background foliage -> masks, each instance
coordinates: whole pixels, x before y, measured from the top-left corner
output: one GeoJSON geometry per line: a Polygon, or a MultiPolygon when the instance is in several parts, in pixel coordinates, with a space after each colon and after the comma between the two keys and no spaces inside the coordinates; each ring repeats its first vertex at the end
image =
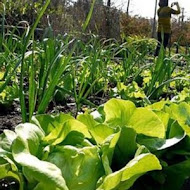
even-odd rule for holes
{"type": "MultiPolygon", "coordinates": [[[[99,35],[102,37],[120,39],[120,35],[121,33],[127,36],[130,35],[138,35],[147,37],[151,36],[153,21],[152,19],[143,18],[137,15],[135,16],[131,16],[118,10],[112,6],[108,2],[106,7],[102,0],[97,0],[95,6],[93,13],[92,18],[88,27],[87,33],[91,33],[99,35]]],[[[58,34],[73,33],[75,36],[80,33],[82,25],[86,18],[91,6],[91,0],[79,0],[75,1],[69,0],[52,0],[49,6],[48,11],[44,15],[39,26],[39,28],[45,29],[50,28],[54,31],[54,34],[58,34]]],[[[44,0],[25,0],[15,1],[11,0],[7,1],[3,0],[3,2],[6,6],[6,25],[17,25],[21,21],[26,20],[29,24],[33,23],[37,15],[37,13],[44,3],[44,0]]],[[[176,42],[184,46],[188,45],[190,42],[190,22],[178,19],[172,19],[173,27],[171,43],[176,42]]],[[[41,29],[37,33],[42,34],[41,29]]]]}

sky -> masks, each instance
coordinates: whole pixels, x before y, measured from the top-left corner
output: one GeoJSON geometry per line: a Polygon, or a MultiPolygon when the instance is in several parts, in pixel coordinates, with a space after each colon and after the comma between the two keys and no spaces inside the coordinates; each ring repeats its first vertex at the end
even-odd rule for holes
{"type": "MultiPolygon", "coordinates": [[[[149,18],[153,18],[154,16],[154,14],[155,0],[130,0],[131,4],[130,2],[129,13],[132,15],[138,15],[149,18]]],[[[179,4],[181,8],[185,8],[184,11],[185,19],[190,18],[190,0],[178,0],[179,4]]],[[[111,0],[113,5],[119,9],[123,9],[121,10],[126,11],[127,4],[128,0],[111,0]]],[[[169,0],[169,6],[172,2],[176,2],[176,0],[169,0]]],[[[177,19],[177,16],[174,16],[174,18],[176,17],[177,19]]],[[[159,0],[158,1],[159,3],[159,0]]]]}

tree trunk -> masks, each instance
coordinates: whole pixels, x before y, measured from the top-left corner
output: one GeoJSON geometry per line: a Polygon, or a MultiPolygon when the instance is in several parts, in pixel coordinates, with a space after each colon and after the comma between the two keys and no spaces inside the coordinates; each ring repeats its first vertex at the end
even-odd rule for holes
{"type": "Polygon", "coordinates": [[[107,27],[106,32],[106,38],[110,38],[110,34],[111,24],[110,16],[111,17],[110,11],[111,5],[111,0],[107,0],[106,15],[106,29],[107,27]]]}
{"type": "Polygon", "coordinates": [[[107,2],[107,6],[110,7],[111,7],[111,0],[108,0],[107,2]]]}
{"type": "Polygon", "coordinates": [[[127,9],[126,13],[128,17],[129,13],[130,0],[128,0],[127,9]]]}
{"type": "Polygon", "coordinates": [[[155,9],[153,22],[152,35],[152,37],[155,37],[156,27],[156,20],[157,6],[158,0],[155,0],[155,9]]]}

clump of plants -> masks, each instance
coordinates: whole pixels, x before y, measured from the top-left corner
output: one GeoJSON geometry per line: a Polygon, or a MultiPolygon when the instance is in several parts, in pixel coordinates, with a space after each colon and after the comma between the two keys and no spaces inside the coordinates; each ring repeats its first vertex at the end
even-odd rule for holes
{"type": "Polygon", "coordinates": [[[147,188],[160,189],[180,189],[186,179],[190,174],[189,170],[190,162],[188,157],[189,153],[189,121],[190,106],[185,103],[176,104],[162,101],[147,107],[141,107],[137,108],[132,102],[113,98],[95,112],[78,115],[76,119],[70,115],[61,113],[57,115],[39,115],[32,118],[32,123],[19,124],[14,131],[4,130],[4,133],[0,135],[0,179],[14,178],[19,189],[36,189],[61,189],[66,190],[70,189],[75,190],[80,189],[93,190],[129,189],[133,187],[137,189],[147,188]]]}

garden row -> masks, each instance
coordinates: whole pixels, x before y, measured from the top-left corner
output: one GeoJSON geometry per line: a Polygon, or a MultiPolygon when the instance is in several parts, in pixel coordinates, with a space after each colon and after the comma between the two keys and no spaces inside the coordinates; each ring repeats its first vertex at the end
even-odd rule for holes
{"type": "MultiPolygon", "coordinates": [[[[1,117],[9,114],[13,104],[19,106],[17,112],[21,115],[22,123],[9,129],[4,130],[0,137],[0,189],[33,190],[82,190],[104,190],[149,189],[180,190],[190,175],[190,151],[189,147],[190,123],[189,119],[190,111],[189,99],[190,95],[189,71],[190,57],[185,54],[173,54],[172,49],[166,54],[162,47],[158,58],[152,57],[156,44],[155,40],[136,37],[123,38],[123,42],[118,42],[112,39],[106,40],[101,40],[95,35],[82,40],[69,35],[43,38],[43,40],[34,40],[34,31],[49,2],[47,1],[32,28],[28,27],[22,36],[16,35],[17,28],[7,31],[3,29],[0,38],[0,102],[1,117]],[[71,114],[59,113],[59,106],[71,114]],[[67,110],[71,105],[72,109],[67,110]]],[[[4,127],[1,121],[0,128],[4,127]]],[[[83,26],[87,27],[88,23],[83,26]]]]}
{"type": "Polygon", "coordinates": [[[185,180],[190,176],[190,170],[189,147],[190,124],[189,120],[190,106],[186,103],[175,104],[168,101],[161,101],[146,107],[137,107],[131,101],[116,99],[111,99],[98,109],[90,114],[86,113],[78,115],[76,119],[69,114],[62,113],[55,115],[50,115],[44,114],[33,117],[30,123],[26,123],[16,126],[15,132],[6,129],[0,137],[0,178],[15,178],[11,189],[43,190],[47,189],[77,190],[81,189],[88,190],[111,190],[117,189],[124,190],[132,188],[136,190],[145,189],[177,189],[181,189],[185,180]]]}

